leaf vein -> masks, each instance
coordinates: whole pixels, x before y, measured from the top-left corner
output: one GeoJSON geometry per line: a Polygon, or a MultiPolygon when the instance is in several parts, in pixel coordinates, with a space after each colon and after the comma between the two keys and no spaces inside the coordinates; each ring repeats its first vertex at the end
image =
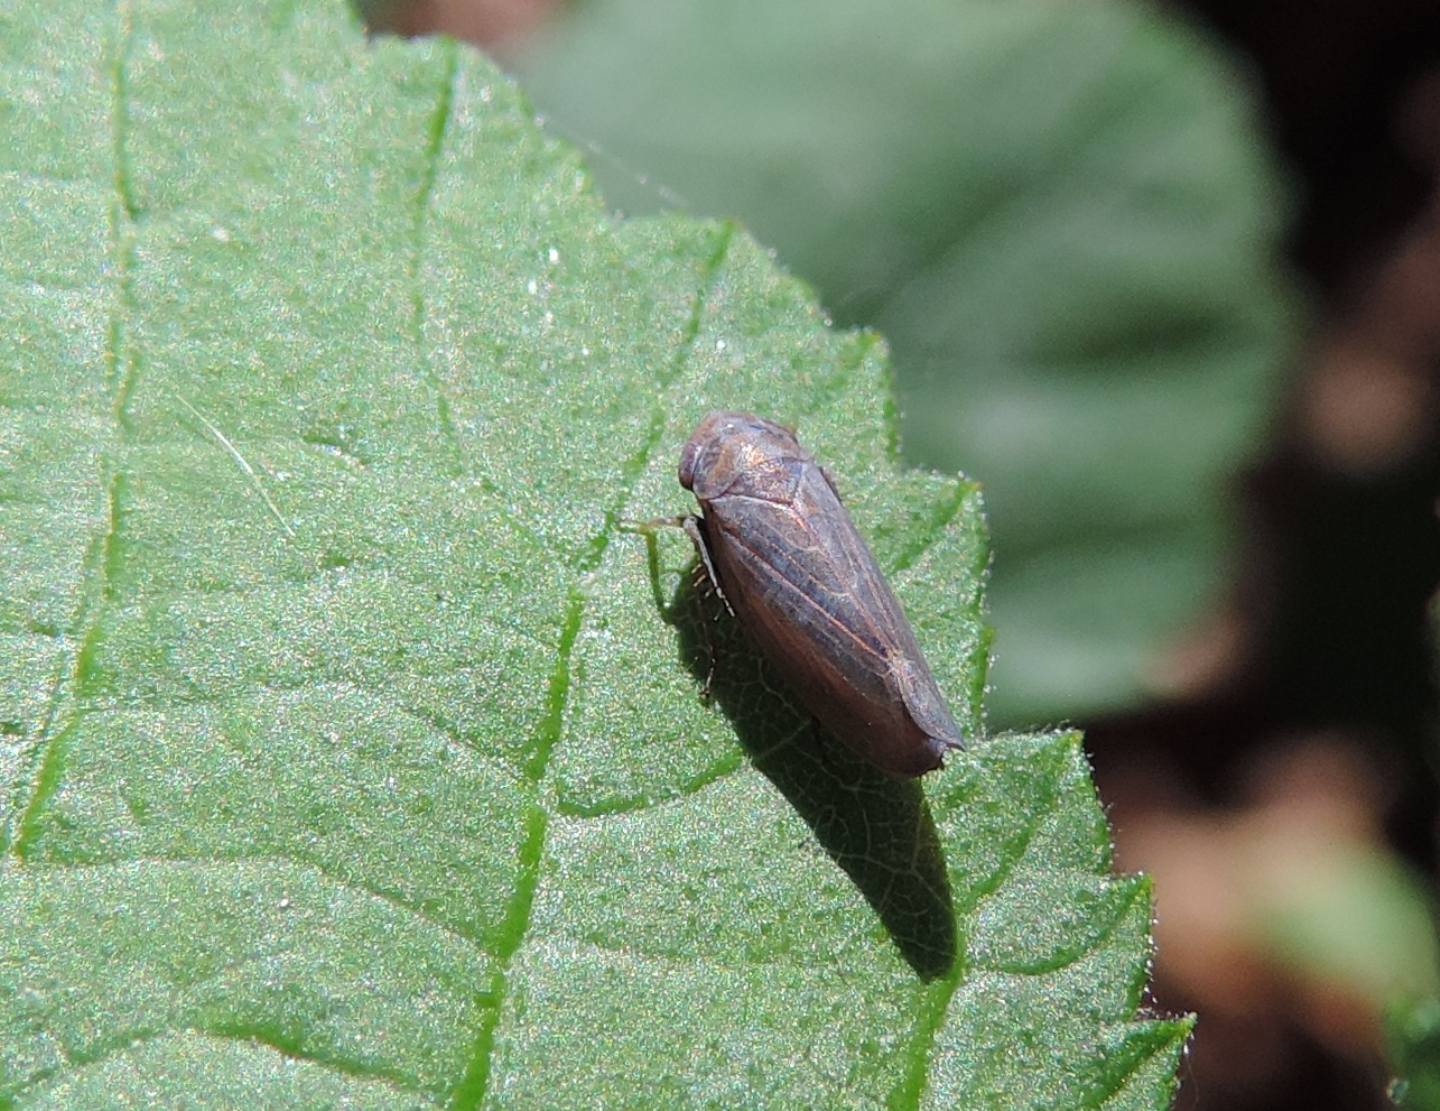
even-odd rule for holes
{"type": "Polygon", "coordinates": [[[559,800],[555,806],[557,816],[581,820],[598,820],[604,818],[638,815],[687,799],[705,789],[727,779],[742,769],[744,762],[738,747],[687,780],[674,793],[658,797],[646,793],[603,800],[597,803],[582,803],[559,800]]]}
{"type": "MultiPolygon", "coordinates": [[[[929,1074],[930,1055],[952,1000],[959,989],[969,978],[970,969],[957,961],[953,974],[933,986],[927,997],[906,1053],[908,1061],[902,1081],[892,1096],[891,1105],[898,1108],[918,1108],[923,1098],[929,1074]]],[[[973,914],[982,902],[1001,888],[1012,874],[1045,822],[1055,813],[1059,802],[1064,768],[1056,767],[1045,803],[1037,807],[1018,837],[1006,846],[1006,856],[1000,868],[982,884],[971,891],[965,905],[955,908],[957,918],[973,914]]],[[[1068,741],[1049,746],[1051,753],[1068,749],[1068,741]]]]}
{"type": "Polygon", "coordinates": [[[135,384],[136,362],[126,343],[124,322],[132,303],[133,225],[137,209],[130,180],[126,138],[128,117],[126,67],[132,36],[130,0],[116,0],[108,66],[111,106],[112,195],[109,252],[114,275],[106,349],[106,376],[112,387],[110,443],[99,453],[100,485],[105,492],[105,515],[83,558],[75,628],[85,630],[75,651],[68,682],[53,687],[44,726],[32,750],[39,763],[23,793],[27,800],[13,811],[19,813],[8,848],[15,859],[23,861],[32,847],[38,816],[58,788],[65,745],[75,719],[73,707],[62,724],[56,724],[67,684],[76,699],[95,643],[105,602],[113,589],[111,571],[120,516],[119,494],[123,478],[112,458],[127,433],[126,404],[135,384]]]}
{"type": "Polygon", "coordinates": [[[1128,1024],[1132,1029],[1142,1030],[1147,1026],[1154,1028],[1170,1027],[1172,1033],[1162,1041],[1149,1047],[1147,1051],[1132,1053],[1128,1063],[1115,1071],[1109,1078],[1109,1084],[1103,1089],[1085,1097],[1081,1105],[1085,1107],[1102,1108],[1117,1096],[1132,1077],[1139,1072],[1145,1062],[1171,1047],[1188,1039],[1191,1031],[1183,1020],[1179,1022],[1162,1023],[1128,1024]]]}
{"type": "MultiPolygon", "coordinates": [[[[669,392],[689,362],[704,321],[706,309],[729,254],[736,230],[732,221],[721,224],[716,245],[702,269],[696,292],[675,356],[657,386],[662,400],[656,405],[643,443],[623,464],[617,497],[605,514],[601,529],[580,551],[564,629],[559,642],[549,698],[526,769],[537,795],[554,749],[562,734],[564,712],[569,693],[572,650],[582,626],[586,599],[581,587],[587,575],[599,565],[641,478],[664,436],[669,392]]],[[[478,1030],[471,1059],[456,1090],[451,1106],[466,1109],[482,1104],[489,1084],[492,1054],[507,992],[511,964],[529,931],[550,814],[539,802],[520,856],[521,870],[506,916],[511,928],[502,936],[494,994],[495,1004],[478,1030]]]]}
{"type": "Polygon", "coordinates": [[[155,1029],[143,1028],[109,1039],[89,1051],[66,1054],[64,1062],[38,1071],[5,1094],[12,1099],[34,1090],[52,1080],[63,1080],[67,1074],[95,1068],[140,1046],[169,1037],[190,1033],[215,1041],[236,1041],[262,1046],[288,1059],[313,1064],[348,1077],[379,1082],[408,1097],[422,1097],[433,1106],[437,1103],[409,1078],[394,1070],[336,1055],[323,1055],[304,1052],[296,1045],[282,1044],[278,1038],[256,1027],[239,1024],[219,1024],[212,1028],[189,1023],[155,1029]]]}
{"type": "Polygon", "coordinates": [[[460,441],[443,383],[436,371],[425,340],[425,320],[427,308],[424,290],[425,259],[429,244],[428,228],[439,168],[450,123],[458,74],[459,46],[454,40],[442,40],[438,48],[444,52],[444,72],[429,126],[422,179],[415,198],[408,277],[412,293],[412,330],[419,366],[433,394],[440,435],[450,460],[451,476],[458,477],[464,473],[463,458],[460,441]]]}
{"type": "Polygon", "coordinates": [[[988,964],[978,961],[974,967],[1001,974],[1031,976],[1051,975],[1069,968],[1102,948],[1114,938],[1127,913],[1133,909],[1137,901],[1147,889],[1144,883],[1128,878],[1121,883],[1126,889],[1124,898],[1116,903],[1109,919],[1098,934],[1092,940],[1061,949],[1043,960],[988,964]]]}
{"type": "Polygon", "coordinates": [[[177,854],[155,853],[105,859],[33,864],[34,868],[66,873],[117,871],[138,866],[157,865],[192,867],[199,869],[222,869],[247,865],[265,865],[288,866],[304,872],[311,872],[338,888],[379,902],[493,958],[496,954],[479,934],[435,916],[417,904],[373,884],[338,872],[317,859],[306,855],[284,851],[258,851],[249,853],[177,854]]]}
{"type": "Polygon", "coordinates": [[[903,581],[907,574],[933,547],[944,539],[947,530],[961,512],[972,489],[968,482],[958,479],[951,479],[953,489],[950,495],[936,505],[923,534],[895,560],[890,574],[898,581],[903,581]]]}

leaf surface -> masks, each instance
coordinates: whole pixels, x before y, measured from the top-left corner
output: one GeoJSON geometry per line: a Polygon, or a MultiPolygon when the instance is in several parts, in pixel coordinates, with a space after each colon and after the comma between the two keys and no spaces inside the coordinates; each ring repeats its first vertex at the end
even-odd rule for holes
{"type": "Polygon", "coordinates": [[[742,405],[791,422],[832,468],[910,613],[963,726],[978,738],[987,642],[980,603],[987,548],[974,484],[897,467],[883,350],[873,335],[832,332],[807,292],[736,228],[669,217],[619,223],[605,212],[574,152],[534,126],[517,91],[480,58],[450,43],[367,42],[339,3],[70,3],[14,11],[0,26],[0,92],[13,142],[0,145],[0,306],[0,846],[0,1098],[19,1106],[195,1102],[381,1106],[704,1104],[1164,1104],[1186,1021],[1135,1021],[1149,959],[1147,884],[1110,875],[1108,835],[1074,736],[987,739],[921,786],[884,781],[823,743],[728,627],[688,590],[685,538],[634,536],[623,522],[687,508],[673,475],[678,447],[705,409],[742,405]],[[700,695],[712,659],[715,698],[700,695]]]}

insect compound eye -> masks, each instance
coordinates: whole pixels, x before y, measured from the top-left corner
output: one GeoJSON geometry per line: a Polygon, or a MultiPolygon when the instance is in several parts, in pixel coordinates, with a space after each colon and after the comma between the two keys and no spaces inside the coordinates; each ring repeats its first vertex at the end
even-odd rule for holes
{"type": "Polygon", "coordinates": [[[697,457],[700,449],[698,444],[693,439],[687,443],[682,451],[679,463],[678,478],[680,485],[687,490],[693,489],[694,474],[697,457]]]}

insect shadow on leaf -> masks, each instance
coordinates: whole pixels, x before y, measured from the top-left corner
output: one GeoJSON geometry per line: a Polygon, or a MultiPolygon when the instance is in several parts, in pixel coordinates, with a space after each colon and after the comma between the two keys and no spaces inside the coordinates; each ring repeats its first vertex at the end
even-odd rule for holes
{"type": "Polygon", "coordinates": [[[694,562],[686,571],[668,604],[665,600],[654,533],[645,536],[652,595],[663,618],[677,630],[680,659],[731,722],[751,761],[781,792],[813,832],[824,852],[845,872],[876,913],[909,966],[925,981],[942,976],[952,968],[957,954],[957,929],[943,853],[928,804],[918,779],[899,779],[878,771],[825,733],[816,721],[788,696],[782,678],[763,660],[694,562]]]}

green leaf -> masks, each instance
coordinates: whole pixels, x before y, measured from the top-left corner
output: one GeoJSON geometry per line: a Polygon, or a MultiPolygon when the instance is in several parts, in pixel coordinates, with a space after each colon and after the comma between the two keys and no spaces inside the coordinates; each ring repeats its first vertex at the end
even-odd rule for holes
{"type": "Polygon", "coordinates": [[[729,626],[686,586],[691,556],[681,535],[642,540],[622,522],[688,507],[673,475],[679,445],[706,408],[744,405],[795,423],[833,469],[909,610],[961,723],[979,739],[987,638],[980,611],[986,544],[975,485],[896,466],[883,351],[873,335],[832,333],[806,291],[730,225],[609,218],[574,152],[534,127],[517,92],[484,61],[450,43],[367,42],[338,2],[86,4],[19,7],[0,22],[1,149],[0,590],[0,1101],[24,1106],[194,1103],[411,1105],[1165,1104],[1187,1021],[1136,1021],[1149,957],[1147,884],[1111,876],[1107,831],[1073,735],[985,739],[922,785],[884,780],[817,738],[729,626]],[[713,659],[715,699],[700,697],[713,659]]]}
{"type": "Polygon", "coordinates": [[[1357,1014],[1383,1017],[1390,1062],[1396,1076],[1389,1093],[1398,1106],[1422,1109],[1440,1107],[1440,940],[1436,937],[1434,901],[1429,885],[1391,853],[1336,833],[1325,845],[1310,846],[1303,859],[1292,861],[1279,881],[1272,880],[1245,893],[1244,913],[1257,948],[1307,983],[1313,993],[1332,996],[1357,1014]]]}
{"type": "Polygon", "coordinates": [[[1200,35],[1148,6],[1128,2],[995,4],[985,0],[903,0],[877,12],[861,0],[815,0],[776,4],[590,0],[516,60],[527,86],[556,124],[592,147],[605,193],[633,212],[665,203],[742,219],[817,289],[841,320],[879,327],[894,347],[908,460],[983,478],[997,555],[990,599],[999,638],[992,712],[1005,724],[1078,716],[1130,702],[1154,687],[1155,653],[1211,603],[1222,569],[1226,499],[1235,473],[1255,451],[1289,333],[1288,295],[1272,270],[1281,207],[1243,83],[1200,35]]]}
{"type": "Polygon", "coordinates": [[[1440,945],[1435,934],[1434,907],[1426,885],[1390,853],[1371,846],[1349,843],[1337,835],[1329,845],[1311,850],[1303,864],[1291,867],[1284,883],[1270,884],[1250,897],[1245,912],[1257,941],[1275,961],[1336,992],[1367,1003],[1376,1013],[1396,997],[1427,998],[1440,996],[1440,945]]]}
{"type": "Polygon", "coordinates": [[[1392,1063],[1397,1075],[1390,1085],[1389,1094],[1397,1106],[1406,1108],[1429,1109],[1440,1106],[1440,998],[1415,999],[1411,997],[1395,1000],[1387,1015],[1387,1040],[1392,1063]]]}

